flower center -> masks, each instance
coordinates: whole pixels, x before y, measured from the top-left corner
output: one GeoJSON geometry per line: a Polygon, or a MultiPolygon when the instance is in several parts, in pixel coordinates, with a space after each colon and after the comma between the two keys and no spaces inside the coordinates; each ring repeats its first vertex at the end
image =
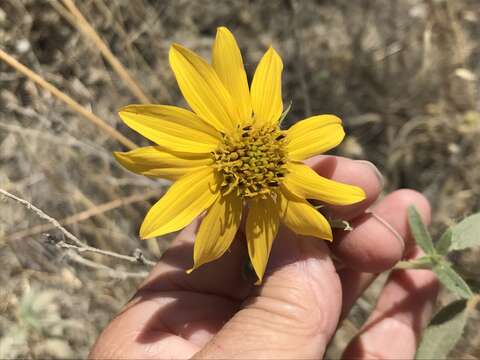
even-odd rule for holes
{"type": "Polygon", "coordinates": [[[285,133],[276,127],[268,127],[256,128],[250,125],[242,128],[237,139],[226,135],[223,136],[223,144],[211,154],[216,162],[216,167],[223,177],[223,181],[220,188],[225,196],[235,190],[238,196],[250,198],[257,196],[264,197],[279,186],[287,171],[285,167],[286,159],[284,148],[285,133]]]}

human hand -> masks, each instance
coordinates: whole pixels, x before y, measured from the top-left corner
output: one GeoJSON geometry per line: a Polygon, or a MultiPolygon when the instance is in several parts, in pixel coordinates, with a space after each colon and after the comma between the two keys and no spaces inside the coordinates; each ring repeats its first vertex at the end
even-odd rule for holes
{"type": "MultiPolygon", "coordinates": [[[[373,205],[381,191],[381,180],[371,164],[338,157],[322,156],[310,160],[308,164],[320,174],[341,182],[361,186],[368,196],[362,203],[341,207],[329,206],[324,209],[333,217],[348,220],[355,230],[349,232],[338,230],[334,232],[334,241],[331,245],[321,240],[298,236],[283,227],[274,243],[262,286],[253,286],[253,281],[242,277],[242,269],[248,256],[243,235],[239,233],[229,252],[220,259],[203,266],[188,276],[184,271],[191,267],[196,224],[191,225],[181,232],[145,281],[133,299],[102,333],[92,350],[90,358],[250,358],[321,358],[340,321],[348,312],[356,300],[380,272],[390,269],[399,259],[416,257],[419,253],[409,234],[407,219],[407,206],[415,205],[426,223],[431,218],[428,201],[419,193],[409,190],[395,191],[373,205]],[[329,254],[340,260],[341,265],[336,267],[329,254]]],[[[413,358],[420,334],[430,317],[433,303],[438,291],[438,284],[434,275],[428,270],[395,270],[391,274],[370,317],[344,352],[344,358],[413,358]]]]}

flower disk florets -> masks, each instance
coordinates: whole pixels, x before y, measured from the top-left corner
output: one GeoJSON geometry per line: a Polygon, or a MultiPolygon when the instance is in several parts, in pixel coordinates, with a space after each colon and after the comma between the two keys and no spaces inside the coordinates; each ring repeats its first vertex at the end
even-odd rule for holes
{"type": "Polygon", "coordinates": [[[285,133],[276,127],[264,127],[256,128],[252,124],[239,129],[236,139],[227,135],[223,135],[223,143],[212,155],[215,161],[216,167],[223,179],[219,189],[226,195],[234,191],[241,197],[252,198],[258,196],[264,197],[278,187],[286,173],[285,165],[287,161],[284,149],[285,133]]]}

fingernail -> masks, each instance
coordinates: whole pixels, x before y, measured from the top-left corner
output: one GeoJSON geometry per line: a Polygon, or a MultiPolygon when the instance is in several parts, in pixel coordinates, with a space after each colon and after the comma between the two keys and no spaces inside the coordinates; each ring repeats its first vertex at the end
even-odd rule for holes
{"type": "Polygon", "coordinates": [[[380,184],[382,188],[383,188],[385,184],[385,180],[383,175],[382,174],[378,169],[372,162],[365,160],[357,160],[357,162],[364,164],[370,167],[373,171],[379,181],[380,184]]]}

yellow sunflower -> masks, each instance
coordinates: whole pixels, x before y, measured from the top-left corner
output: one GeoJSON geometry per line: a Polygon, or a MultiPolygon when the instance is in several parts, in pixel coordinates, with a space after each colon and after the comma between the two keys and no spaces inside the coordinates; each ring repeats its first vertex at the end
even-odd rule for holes
{"type": "Polygon", "coordinates": [[[260,283],[264,274],[270,251],[278,230],[280,221],[296,233],[332,241],[332,231],[328,221],[305,199],[314,199],[328,204],[345,205],[356,203],[366,198],[362,188],[336,182],[320,176],[301,162],[310,157],[322,153],[338,145],[345,135],[339,118],[333,115],[318,115],[300,121],[285,131],[280,129],[279,123],[283,110],[281,87],[282,60],[271,46],[260,60],[249,88],[241,54],[235,39],[227,28],[219,27],[213,47],[211,65],[195,53],[177,44],[172,45],[169,54],[170,63],[182,94],[193,111],[167,105],[130,105],[120,109],[119,115],[129,127],[157,144],[127,152],[115,152],[117,160],[126,168],[142,175],[169,179],[175,182],[161,199],[148,211],[140,230],[140,237],[144,239],[160,236],[183,228],[206,211],[195,239],[192,270],[223,255],[230,246],[240,225],[244,206],[247,210],[245,232],[250,259],[260,283]]]}

